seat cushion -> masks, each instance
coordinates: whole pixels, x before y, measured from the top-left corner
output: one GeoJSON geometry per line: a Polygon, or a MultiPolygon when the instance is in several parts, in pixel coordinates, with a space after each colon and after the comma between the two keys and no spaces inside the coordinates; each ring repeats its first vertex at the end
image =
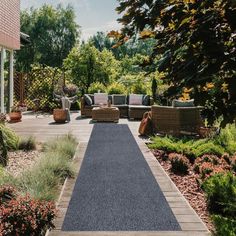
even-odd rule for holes
{"type": "Polygon", "coordinates": [[[141,94],[130,94],[129,97],[129,105],[142,105],[143,95],[141,94]]]}
{"type": "Polygon", "coordinates": [[[103,104],[107,104],[108,100],[108,94],[104,93],[95,93],[94,96],[94,104],[97,105],[103,104]]]}
{"type": "Polygon", "coordinates": [[[121,104],[123,105],[113,105],[114,107],[121,108],[126,108],[130,107],[126,104],[121,104]]]}
{"type": "Polygon", "coordinates": [[[148,95],[143,95],[142,105],[147,106],[151,105],[150,104],[150,96],[148,95]]]}
{"type": "Polygon", "coordinates": [[[151,108],[151,106],[139,105],[129,105],[129,109],[136,109],[138,110],[141,109],[139,110],[143,109],[147,109],[151,108]]]}
{"type": "Polygon", "coordinates": [[[194,99],[189,100],[185,101],[179,100],[174,99],[172,102],[172,106],[175,107],[194,107],[194,99]]]}
{"type": "Polygon", "coordinates": [[[92,99],[91,98],[88,94],[85,94],[84,97],[85,105],[91,106],[93,103],[92,99]]]}
{"type": "Polygon", "coordinates": [[[112,104],[115,105],[122,105],[126,104],[126,95],[122,95],[114,94],[115,95],[111,95],[113,96],[113,100],[112,104]]]}

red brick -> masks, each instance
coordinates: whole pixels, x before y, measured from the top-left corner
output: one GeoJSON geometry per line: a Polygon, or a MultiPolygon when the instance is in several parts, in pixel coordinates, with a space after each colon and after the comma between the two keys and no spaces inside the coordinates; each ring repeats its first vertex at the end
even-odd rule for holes
{"type": "Polygon", "coordinates": [[[20,49],[20,0],[0,0],[0,45],[10,49],[20,49]]]}

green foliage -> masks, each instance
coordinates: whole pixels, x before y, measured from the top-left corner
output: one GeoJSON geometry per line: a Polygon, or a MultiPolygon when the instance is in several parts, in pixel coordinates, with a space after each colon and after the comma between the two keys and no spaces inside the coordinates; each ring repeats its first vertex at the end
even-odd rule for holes
{"type": "Polygon", "coordinates": [[[107,90],[108,94],[126,94],[126,90],[125,86],[120,83],[115,82],[111,84],[107,87],[107,90]]]}
{"type": "Polygon", "coordinates": [[[5,166],[7,165],[8,159],[7,150],[3,136],[3,134],[1,130],[0,131],[0,165],[5,166]]]}
{"type": "Polygon", "coordinates": [[[208,207],[211,212],[215,214],[219,214],[223,216],[230,217],[234,217],[236,214],[236,177],[231,173],[227,173],[229,174],[221,174],[215,175],[209,178],[204,182],[202,186],[207,196],[208,207]]]}
{"type": "Polygon", "coordinates": [[[173,153],[169,155],[169,159],[171,163],[171,171],[176,174],[187,174],[188,172],[189,166],[190,164],[188,159],[184,156],[180,154],[174,153],[173,153]]]}
{"type": "Polygon", "coordinates": [[[66,177],[70,177],[73,176],[74,172],[71,160],[75,153],[77,143],[75,138],[70,134],[69,134],[48,142],[47,143],[44,148],[44,153],[37,164],[32,168],[22,173],[22,176],[18,179],[18,184],[20,188],[23,192],[28,193],[33,197],[37,199],[51,200],[55,200],[57,195],[58,187],[66,177]]]}
{"type": "Polygon", "coordinates": [[[60,67],[67,56],[71,49],[75,44],[78,38],[78,26],[76,23],[74,10],[70,5],[63,9],[62,5],[58,5],[56,9],[50,5],[45,4],[41,8],[35,9],[31,8],[30,11],[26,10],[21,12],[21,31],[29,35],[31,43],[23,47],[17,52],[16,56],[17,60],[16,63],[16,67],[18,71],[24,71],[29,72],[31,63],[32,64],[38,63],[42,64],[55,67],[60,67]]]}
{"type": "Polygon", "coordinates": [[[212,141],[208,140],[206,143],[201,145],[196,148],[197,149],[192,148],[192,153],[194,153],[195,157],[197,157],[201,156],[205,154],[213,154],[219,156],[223,155],[224,151],[225,152],[224,148],[213,143],[212,141]]]}
{"type": "Polygon", "coordinates": [[[25,101],[26,101],[28,107],[32,109],[35,109],[35,104],[34,99],[38,99],[39,101],[39,106],[37,109],[49,111],[50,110],[57,107],[57,103],[54,100],[53,93],[56,88],[61,82],[62,77],[62,73],[60,69],[47,66],[46,67],[42,65],[36,64],[38,65],[32,65],[32,67],[31,71],[28,75],[28,80],[30,83],[27,87],[27,97],[25,101]]]}
{"type": "Polygon", "coordinates": [[[236,152],[236,129],[235,125],[227,125],[223,130],[222,128],[220,134],[216,137],[215,138],[215,142],[216,144],[221,146],[225,148],[225,151],[232,155],[233,154],[236,152]]]}
{"type": "Polygon", "coordinates": [[[110,51],[106,50],[100,51],[93,46],[89,44],[83,44],[79,47],[74,47],[71,51],[68,56],[64,61],[64,66],[70,73],[71,78],[73,83],[75,84],[80,88],[86,93],[93,82],[99,82],[104,84],[108,84],[114,80],[117,79],[119,70],[119,63],[114,57],[110,51]]]}
{"type": "Polygon", "coordinates": [[[119,47],[113,47],[116,43],[116,41],[108,36],[103,32],[97,32],[96,35],[92,36],[89,40],[89,42],[93,45],[100,51],[104,50],[105,49],[112,51],[112,52],[117,60],[121,60],[125,57],[133,57],[137,55],[137,54],[146,55],[150,55],[152,51],[152,47],[153,47],[155,43],[155,39],[148,39],[144,41],[141,41],[136,38],[138,37],[134,37],[125,44],[119,47]]]}
{"type": "Polygon", "coordinates": [[[223,217],[219,215],[213,215],[213,217],[212,218],[215,225],[216,231],[216,235],[221,236],[235,236],[236,234],[236,220],[232,218],[223,217]]]}
{"type": "Polygon", "coordinates": [[[223,155],[226,150],[220,145],[216,143],[214,139],[213,140],[209,139],[202,139],[198,140],[190,139],[181,139],[170,137],[156,137],[152,138],[153,143],[149,145],[150,148],[155,149],[160,149],[169,152],[175,152],[187,156],[190,161],[193,162],[195,158],[202,156],[205,154],[214,154],[218,156],[219,156],[223,155]]]}
{"type": "Polygon", "coordinates": [[[0,167],[0,186],[7,185],[5,184],[12,185],[17,185],[17,180],[11,175],[1,166],[0,167]]]}
{"type": "Polygon", "coordinates": [[[152,81],[152,87],[151,85],[152,92],[152,96],[154,100],[155,101],[156,101],[157,87],[157,82],[155,78],[153,78],[152,81]]]}
{"type": "Polygon", "coordinates": [[[18,148],[20,149],[18,150],[24,150],[28,151],[31,150],[35,150],[36,148],[36,141],[34,137],[32,136],[28,136],[30,137],[20,139],[18,148]]]}
{"type": "Polygon", "coordinates": [[[16,150],[18,149],[19,139],[19,138],[13,130],[2,124],[0,124],[0,130],[2,131],[4,140],[5,142],[5,144],[8,150],[16,150]]]}
{"type": "Polygon", "coordinates": [[[75,153],[75,150],[77,145],[77,141],[75,137],[71,134],[69,132],[69,134],[59,137],[51,141],[48,141],[44,146],[44,151],[49,152],[54,152],[55,149],[65,157],[67,157],[70,159],[72,159],[75,153]]]}
{"type": "Polygon", "coordinates": [[[145,86],[142,82],[137,82],[139,83],[134,84],[131,89],[131,92],[135,94],[147,94],[147,90],[145,86]]]}
{"type": "Polygon", "coordinates": [[[106,92],[106,88],[102,83],[98,82],[93,82],[95,83],[92,83],[88,89],[88,93],[91,94],[97,93],[99,92],[104,93],[106,92]]]}
{"type": "Polygon", "coordinates": [[[123,25],[120,33],[114,33],[114,35],[119,41],[118,45],[126,42],[126,39],[132,37],[138,33],[141,39],[154,38],[157,40],[150,58],[146,64],[150,65],[166,73],[165,82],[171,85],[168,93],[169,97],[177,96],[181,94],[184,88],[192,88],[191,96],[195,99],[195,103],[206,107],[204,112],[207,117],[209,122],[213,123],[215,119],[223,116],[222,126],[229,122],[233,122],[236,115],[235,103],[236,99],[235,92],[236,84],[234,67],[235,51],[235,28],[236,6],[235,1],[228,0],[204,1],[180,1],[178,0],[161,2],[152,0],[144,0],[135,5],[132,1],[119,1],[119,5],[117,8],[118,13],[124,13],[118,21],[123,25]]]}

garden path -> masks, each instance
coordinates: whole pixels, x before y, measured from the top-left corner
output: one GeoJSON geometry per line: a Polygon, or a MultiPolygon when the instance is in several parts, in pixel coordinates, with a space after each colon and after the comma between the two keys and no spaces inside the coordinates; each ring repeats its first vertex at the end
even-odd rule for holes
{"type": "MultiPolygon", "coordinates": [[[[182,231],[103,231],[93,231],[65,232],[61,230],[64,219],[74,187],[76,178],[74,179],[67,179],[65,183],[60,197],[58,202],[59,214],[55,222],[56,228],[48,234],[50,236],[70,236],[74,235],[83,236],[104,235],[119,236],[117,235],[138,236],[144,235],[151,236],[185,236],[189,235],[194,236],[200,236],[211,235],[201,220],[182,195],[156,160],[145,144],[145,141],[138,136],[138,127],[140,122],[134,121],[129,121],[126,119],[120,119],[119,124],[128,124],[129,128],[137,143],[150,169],[166,199],[176,219],[180,226],[182,231]]],[[[71,113],[71,122],[66,124],[54,124],[52,116],[44,116],[36,118],[32,115],[24,115],[22,122],[8,125],[15,130],[18,135],[23,136],[28,136],[30,135],[35,136],[36,140],[43,142],[51,138],[70,132],[78,138],[79,144],[74,161],[76,164],[76,174],[78,175],[85,153],[92,130],[94,125],[91,123],[91,119],[81,119],[78,113],[71,113]]]]}

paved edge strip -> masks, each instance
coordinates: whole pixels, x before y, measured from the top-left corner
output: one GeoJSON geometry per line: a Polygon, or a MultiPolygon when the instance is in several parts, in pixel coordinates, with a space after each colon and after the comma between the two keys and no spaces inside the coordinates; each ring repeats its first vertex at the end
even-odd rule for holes
{"type": "Polygon", "coordinates": [[[58,216],[54,222],[56,228],[46,233],[47,236],[94,236],[125,236],[123,235],[132,236],[139,236],[143,235],[152,236],[189,236],[187,235],[196,236],[207,236],[211,235],[209,231],[203,222],[184,197],[175,185],[143,141],[133,135],[142,153],[152,172],[164,195],[166,199],[182,230],[183,231],[72,231],[61,231],[64,220],[77,177],[87,148],[88,142],[79,142],[76,151],[73,161],[76,167],[75,172],[75,178],[67,178],[64,183],[57,205],[59,212],[58,216]]]}

